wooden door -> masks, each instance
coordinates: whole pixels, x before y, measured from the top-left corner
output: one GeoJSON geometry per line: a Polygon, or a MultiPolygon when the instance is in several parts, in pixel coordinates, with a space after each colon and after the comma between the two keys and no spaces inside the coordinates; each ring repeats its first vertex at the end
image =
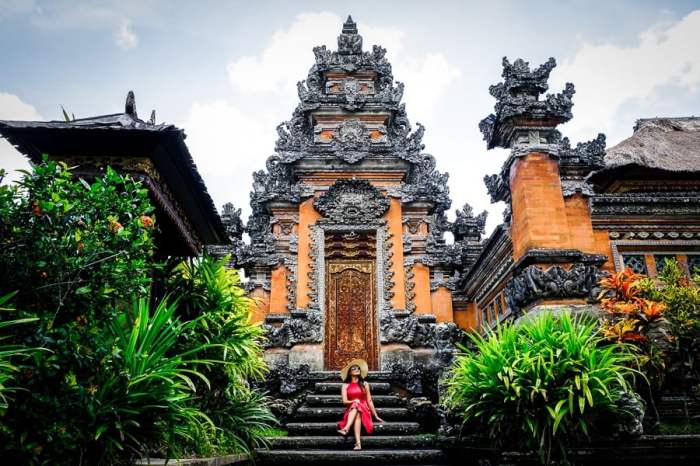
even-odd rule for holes
{"type": "Polygon", "coordinates": [[[325,361],[326,369],[331,370],[340,369],[353,358],[361,358],[367,361],[370,369],[375,370],[378,366],[378,338],[375,307],[375,281],[374,260],[329,260],[326,265],[326,310],[325,361]]]}

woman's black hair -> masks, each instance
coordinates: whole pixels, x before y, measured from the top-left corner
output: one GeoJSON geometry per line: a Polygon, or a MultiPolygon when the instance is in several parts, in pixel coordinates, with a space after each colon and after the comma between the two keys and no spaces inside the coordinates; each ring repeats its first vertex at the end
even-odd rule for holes
{"type": "MultiPolygon", "coordinates": [[[[364,386],[365,382],[364,379],[361,374],[359,375],[358,376],[358,383],[360,387],[364,390],[364,386]]],[[[350,374],[350,370],[348,370],[347,373],[346,377],[344,381],[346,383],[351,383],[352,381],[352,375],[350,374]]]]}

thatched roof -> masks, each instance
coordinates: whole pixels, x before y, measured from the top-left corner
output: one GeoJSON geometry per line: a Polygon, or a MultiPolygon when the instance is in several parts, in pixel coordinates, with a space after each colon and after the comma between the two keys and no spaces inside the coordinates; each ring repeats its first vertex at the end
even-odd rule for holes
{"type": "Polygon", "coordinates": [[[638,120],[635,126],[633,135],[607,150],[605,158],[606,169],[632,165],[658,169],[674,172],[700,172],[700,117],[683,117],[681,118],[654,118],[638,120]]]}

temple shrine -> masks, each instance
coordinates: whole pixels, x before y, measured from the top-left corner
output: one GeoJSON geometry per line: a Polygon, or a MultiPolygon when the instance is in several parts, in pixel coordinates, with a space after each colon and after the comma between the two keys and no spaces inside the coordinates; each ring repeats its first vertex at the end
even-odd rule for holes
{"type": "Polygon", "coordinates": [[[496,102],[495,111],[479,124],[488,148],[500,147],[512,150],[499,173],[484,178],[493,202],[505,201],[504,221],[483,241],[486,212],[475,215],[468,203],[456,212],[456,220],[450,223],[445,214],[451,206],[446,173],[440,173],[434,156],[423,152],[423,125],[411,126],[402,100],[403,84],[395,80],[383,48],[375,45],[368,52],[351,17],[344,23],[336,52],[322,46],[314,48],[315,61],[305,80],[298,83],[299,102],[290,120],[279,125],[275,153],[267,159],[266,170],[255,172],[250,202],[253,211],[245,227],[232,203],[224,207],[223,218],[233,243],[233,265],[245,269],[249,294],[257,299],[253,315],[268,328],[267,360],[275,367],[333,370],[355,357],[365,358],[373,370],[419,367],[449,360],[462,329],[482,331],[500,321],[547,308],[589,309],[598,292],[597,283],[606,272],[628,266],[654,274],[665,256],[677,257],[684,267],[697,267],[700,256],[700,161],[691,146],[700,142],[700,120],[696,118],[639,120],[634,136],[606,152],[605,136],[573,146],[555,127],[572,118],[574,86],[568,83],[561,93],[544,95],[554,59],[532,70],[527,62],[503,60],[503,82],[489,88],[496,102]],[[676,149],[676,154],[654,153],[655,149],[676,149]],[[451,245],[444,240],[447,231],[454,236],[451,245]],[[241,240],[244,231],[250,236],[250,244],[241,240]]]}

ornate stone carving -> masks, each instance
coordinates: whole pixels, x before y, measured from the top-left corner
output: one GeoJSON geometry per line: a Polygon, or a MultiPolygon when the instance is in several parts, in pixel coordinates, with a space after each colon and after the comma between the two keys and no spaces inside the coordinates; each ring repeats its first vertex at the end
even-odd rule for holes
{"type": "Polygon", "coordinates": [[[244,231],[244,226],[241,217],[241,209],[236,209],[232,203],[227,203],[223,205],[221,217],[228,235],[231,240],[240,240],[244,231]]]}
{"type": "Polygon", "coordinates": [[[368,151],[370,143],[364,123],[358,119],[349,119],[341,122],[337,129],[336,134],[332,142],[332,148],[337,157],[351,164],[358,162],[368,155],[368,151]]]}
{"type": "Polygon", "coordinates": [[[606,148],[606,137],[603,133],[599,133],[595,139],[585,142],[577,143],[576,148],[571,148],[570,142],[568,137],[562,138],[559,151],[560,161],[560,166],[573,168],[578,166],[587,168],[589,173],[591,169],[600,168],[604,166],[604,160],[606,148]]]}
{"type": "Polygon", "coordinates": [[[592,196],[595,194],[593,188],[585,179],[591,172],[604,166],[604,161],[606,142],[606,138],[604,134],[600,133],[596,138],[590,141],[577,144],[575,148],[571,148],[570,143],[568,138],[563,138],[560,144],[559,153],[559,163],[562,188],[562,192],[565,197],[578,193],[588,196],[592,196]]]}
{"type": "Polygon", "coordinates": [[[328,191],[317,198],[314,202],[314,206],[324,217],[325,222],[340,224],[376,224],[389,208],[389,199],[383,195],[366,180],[346,179],[341,179],[331,186],[328,191]]]}
{"type": "MultiPolygon", "coordinates": [[[[573,104],[571,99],[575,91],[573,84],[567,83],[563,92],[559,94],[548,94],[544,100],[539,100],[540,95],[548,90],[547,81],[551,71],[556,65],[555,59],[551,58],[537,69],[531,70],[528,63],[521,59],[515,60],[512,64],[504,56],[502,77],[504,81],[489,88],[490,93],[497,101],[495,107],[495,113],[490,115],[480,122],[479,127],[489,148],[498,147],[511,148],[519,136],[514,130],[518,123],[515,119],[519,118],[543,120],[550,121],[554,125],[565,122],[572,118],[571,109],[573,104]]],[[[542,143],[538,138],[537,144],[542,143]]],[[[547,137],[546,132],[542,135],[547,137]]]]}
{"type": "Polygon", "coordinates": [[[338,38],[338,52],[343,55],[357,55],[362,53],[362,38],[358,33],[357,24],[353,21],[351,16],[348,17],[342,28],[342,33],[338,38]]]}
{"type": "Polygon", "coordinates": [[[545,270],[537,265],[530,265],[516,273],[506,286],[505,291],[505,297],[509,307],[515,314],[524,306],[537,300],[546,299],[586,298],[592,301],[597,297],[599,290],[598,282],[606,275],[596,265],[576,263],[568,270],[559,266],[553,266],[545,270]]]}
{"type": "Polygon", "coordinates": [[[264,324],[268,341],[266,347],[289,348],[297,344],[304,343],[319,343],[323,341],[322,318],[319,313],[311,310],[307,311],[300,310],[296,312],[289,318],[284,320],[280,326],[274,326],[270,324],[264,324]]]}
{"type": "Polygon", "coordinates": [[[416,305],[414,299],[416,295],[414,290],[415,284],[414,280],[415,276],[412,265],[404,265],[405,283],[405,289],[406,311],[413,313],[416,309],[416,305]]]}

